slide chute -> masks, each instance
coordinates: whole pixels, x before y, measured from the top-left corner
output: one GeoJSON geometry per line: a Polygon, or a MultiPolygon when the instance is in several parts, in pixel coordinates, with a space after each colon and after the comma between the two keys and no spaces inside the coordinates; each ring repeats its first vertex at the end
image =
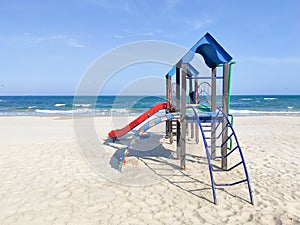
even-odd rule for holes
{"type": "Polygon", "coordinates": [[[163,109],[167,109],[170,108],[170,103],[168,102],[163,102],[158,104],[157,104],[151,108],[127,125],[121,129],[114,130],[110,131],[108,135],[109,137],[114,139],[118,137],[120,137],[124,135],[133,129],[147,119],[157,112],[163,109]]]}

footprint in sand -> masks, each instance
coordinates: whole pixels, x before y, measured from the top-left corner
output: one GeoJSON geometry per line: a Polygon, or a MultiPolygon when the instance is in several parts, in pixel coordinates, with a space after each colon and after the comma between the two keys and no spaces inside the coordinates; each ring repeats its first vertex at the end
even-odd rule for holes
{"type": "Polygon", "coordinates": [[[67,190],[63,191],[57,194],[56,197],[58,199],[65,199],[69,198],[72,194],[72,192],[67,190]]]}

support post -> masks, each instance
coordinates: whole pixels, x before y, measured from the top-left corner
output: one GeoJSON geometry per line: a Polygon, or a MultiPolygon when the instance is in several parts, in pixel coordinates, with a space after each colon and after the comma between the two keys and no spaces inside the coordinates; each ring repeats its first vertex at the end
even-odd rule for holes
{"type": "MultiPolygon", "coordinates": [[[[212,79],[211,97],[211,110],[213,114],[216,113],[216,79],[212,79]]],[[[214,123],[212,127],[211,138],[211,146],[216,146],[216,139],[215,141],[216,136],[216,132],[214,131],[216,127],[215,128],[215,124],[214,123]]],[[[213,148],[211,150],[211,157],[212,159],[215,158],[216,154],[216,150],[217,149],[213,148]]],[[[212,68],[212,78],[214,78],[216,77],[217,67],[213,67],[215,68],[212,68]]]]}
{"type": "Polygon", "coordinates": [[[180,163],[180,169],[184,170],[186,166],[186,161],[185,163],[186,155],[186,129],[187,131],[186,123],[187,125],[186,118],[186,84],[187,68],[186,64],[183,64],[182,67],[181,80],[182,82],[181,87],[182,85],[181,100],[181,131],[180,144],[181,148],[180,163]]]}
{"type": "MultiPolygon", "coordinates": [[[[172,85],[171,78],[168,73],[166,76],[166,99],[170,104],[171,106],[172,102],[172,85]]],[[[171,120],[167,120],[166,123],[166,138],[170,138],[169,139],[170,144],[174,143],[173,142],[172,125],[172,121],[171,120]]]]}
{"type": "MultiPolygon", "coordinates": [[[[198,79],[194,80],[194,85],[195,87],[194,86],[195,94],[195,104],[198,104],[198,80],[196,80],[198,79]]],[[[196,137],[195,139],[196,143],[199,143],[199,129],[200,129],[197,125],[196,123],[195,125],[195,137],[196,137]]]]}
{"type": "MultiPolygon", "coordinates": [[[[192,97],[193,91],[193,80],[191,79],[189,79],[189,102],[190,104],[194,104],[192,97]]],[[[191,138],[194,138],[194,123],[190,123],[191,133],[191,138]]]]}
{"type": "Polygon", "coordinates": [[[169,91],[169,84],[168,79],[169,81],[169,75],[168,74],[164,77],[166,77],[166,100],[169,101],[169,93],[168,95],[169,91]]]}
{"type": "MultiPolygon", "coordinates": [[[[180,112],[180,70],[181,64],[179,61],[176,66],[176,112],[180,112]]],[[[176,123],[176,139],[177,145],[176,150],[177,158],[180,159],[181,145],[180,141],[181,133],[181,125],[179,120],[177,120],[176,123]]]]}
{"type": "MultiPolygon", "coordinates": [[[[229,72],[229,64],[227,63],[226,62],[223,66],[223,93],[222,102],[223,112],[224,112],[227,117],[228,115],[228,90],[229,72]]],[[[225,129],[222,135],[222,143],[223,143],[227,140],[228,136],[228,129],[226,128],[227,124],[227,121],[224,119],[223,118],[222,129],[225,129]]],[[[227,158],[222,158],[221,167],[224,171],[225,170],[227,169],[227,158]]],[[[221,150],[221,155],[224,156],[227,154],[227,141],[223,146],[221,150]]]]}
{"type": "MultiPolygon", "coordinates": [[[[169,76],[168,74],[164,77],[166,77],[166,101],[170,102],[168,101],[170,101],[169,98],[169,76]]],[[[167,119],[166,124],[166,137],[169,138],[170,138],[169,133],[170,133],[169,129],[170,129],[169,121],[167,119]]]]}

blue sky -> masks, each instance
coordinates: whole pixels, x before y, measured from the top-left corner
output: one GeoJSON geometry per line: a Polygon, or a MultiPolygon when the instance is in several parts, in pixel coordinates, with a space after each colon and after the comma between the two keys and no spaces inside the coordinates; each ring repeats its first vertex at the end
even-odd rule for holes
{"type": "MultiPolygon", "coordinates": [[[[207,32],[211,33],[216,39],[233,57],[236,62],[233,71],[232,94],[300,94],[300,12],[300,1],[296,0],[278,1],[280,0],[227,1],[155,0],[151,1],[141,0],[69,0],[53,1],[25,0],[0,0],[0,95],[73,95],[84,73],[92,62],[109,50],[130,42],[146,40],[159,40],[171,42],[189,48],[207,32]]],[[[164,68],[159,67],[150,72],[157,74],[164,68]]],[[[104,94],[115,94],[113,87],[104,94]]]]}

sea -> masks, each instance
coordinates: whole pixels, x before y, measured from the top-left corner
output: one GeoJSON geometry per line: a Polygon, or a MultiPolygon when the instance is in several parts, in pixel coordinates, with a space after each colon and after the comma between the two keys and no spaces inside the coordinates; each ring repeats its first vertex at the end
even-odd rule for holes
{"type": "MultiPolygon", "coordinates": [[[[156,104],[165,101],[165,96],[96,96],[83,96],[79,97],[69,96],[0,96],[0,116],[38,116],[51,115],[55,116],[70,115],[74,115],[113,116],[135,116],[139,115],[156,104]]],[[[300,95],[231,95],[230,113],[234,115],[243,116],[253,115],[257,116],[264,115],[289,115],[300,116],[300,95]]]]}

